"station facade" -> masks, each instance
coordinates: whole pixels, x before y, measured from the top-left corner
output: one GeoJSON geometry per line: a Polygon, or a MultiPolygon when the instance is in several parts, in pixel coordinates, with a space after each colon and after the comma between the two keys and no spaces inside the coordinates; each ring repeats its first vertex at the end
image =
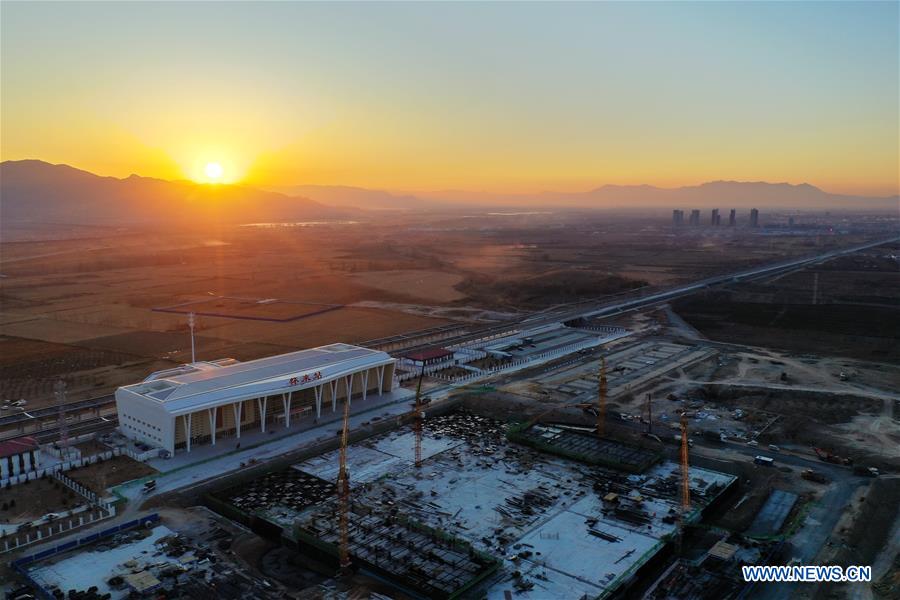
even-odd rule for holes
{"type": "Polygon", "coordinates": [[[385,394],[393,389],[395,361],[388,353],[341,343],[245,362],[227,359],[189,364],[152,374],[141,383],[120,387],[116,393],[119,429],[127,437],[174,453],[179,450],[188,452],[198,444],[213,444],[225,437],[240,439],[242,431],[258,430],[264,432],[277,422],[288,428],[302,420],[320,417],[323,410],[336,411],[340,403],[358,398],[364,400],[371,394],[385,394]]]}

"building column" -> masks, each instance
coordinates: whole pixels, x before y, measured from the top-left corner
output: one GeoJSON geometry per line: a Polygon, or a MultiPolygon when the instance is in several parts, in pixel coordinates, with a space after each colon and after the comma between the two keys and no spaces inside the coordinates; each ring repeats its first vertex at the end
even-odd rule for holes
{"type": "Polygon", "coordinates": [[[31,460],[31,452],[29,451],[22,454],[23,458],[23,467],[25,472],[30,471],[32,467],[31,460]]]}
{"type": "Polygon", "coordinates": [[[17,454],[10,456],[10,460],[12,468],[12,475],[16,475],[20,474],[20,461],[17,454]]]}
{"type": "Polygon", "coordinates": [[[292,399],[292,392],[288,392],[286,393],[282,393],[282,400],[284,409],[285,427],[288,428],[290,427],[290,410],[292,399]]]}
{"type": "Polygon", "coordinates": [[[381,396],[383,391],[383,382],[385,367],[386,366],[382,365],[378,367],[377,366],[376,371],[378,379],[378,395],[381,396]]]}
{"type": "Polygon", "coordinates": [[[316,418],[319,419],[321,412],[321,406],[324,389],[324,385],[319,385],[314,388],[315,396],[316,418]]]}
{"type": "Polygon", "coordinates": [[[263,396],[265,397],[257,398],[257,403],[259,410],[260,414],[261,426],[261,432],[265,433],[266,429],[266,416],[267,396],[263,396]]]}
{"type": "Polygon", "coordinates": [[[187,413],[186,415],[183,415],[183,422],[185,430],[186,446],[186,451],[189,452],[191,451],[191,413],[187,413]]]}
{"type": "Polygon", "coordinates": [[[217,407],[213,407],[208,409],[208,413],[210,422],[211,438],[211,445],[216,445],[216,425],[217,407]]]}
{"type": "Polygon", "coordinates": [[[8,471],[7,467],[8,461],[6,457],[0,457],[0,479],[6,479],[8,476],[8,471]]]}
{"type": "Polygon", "coordinates": [[[240,440],[241,430],[242,406],[243,401],[240,401],[233,404],[232,405],[236,427],[236,438],[240,440]]]}
{"type": "Polygon", "coordinates": [[[352,373],[344,378],[345,382],[346,392],[346,403],[351,404],[352,389],[353,379],[354,374],[352,373]]]}
{"type": "Polygon", "coordinates": [[[365,401],[367,396],[368,381],[369,369],[367,369],[361,373],[362,383],[362,401],[365,401]]]}
{"type": "Polygon", "coordinates": [[[333,412],[336,412],[336,407],[338,380],[337,379],[330,381],[330,386],[332,397],[332,404],[333,412]]]}

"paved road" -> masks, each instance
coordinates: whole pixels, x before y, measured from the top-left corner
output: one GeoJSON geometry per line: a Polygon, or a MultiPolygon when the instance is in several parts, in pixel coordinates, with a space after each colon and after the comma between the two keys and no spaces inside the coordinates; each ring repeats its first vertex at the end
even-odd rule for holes
{"type": "MultiPolygon", "coordinates": [[[[716,286],[766,277],[799,269],[840,256],[857,252],[888,243],[900,241],[900,235],[891,238],[879,240],[810,256],[788,260],[727,274],[715,276],[653,293],[640,293],[635,297],[612,301],[608,298],[584,301],[558,309],[533,313],[520,319],[489,327],[482,328],[457,337],[442,340],[441,344],[446,346],[458,344],[509,331],[584,318],[613,315],[670,301],[674,299],[716,286]]],[[[429,347],[434,343],[429,343],[403,349],[408,352],[429,347]]]]}
{"type": "MultiPolygon", "coordinates": [[[[870,478],[853,475],[851,468],[823,462],[815,458],[787,452],[774,452],[737,443],[727,443],[725,447],[707,446],[715,452],[715,457],[721,459],[723,455],[741,456],[750,461],[757,455],[772,457],[776,463],[804,469],[811,468],[827,476],[832,482],[821,487],[823,494],[813,503],[802,526],[789,540],[791,550],[788,559],[797,559],[799,565],[814,565],[816,557],[824,546],[854,494],[858,488],[871,482],[870,478]]],[[[753,590],[752,598],[766,600],[784,600],[794,597],[797,590],[797,584],[781,583],[756,584],[753,590]]]]}
{"type": "MultiPolygon", "coordinates": [[[[887,243],[900,241],[899,236],[810,256],[761,266],[733,273],[706,278],[692,283],[653,293],[646,294],[642,292],[636,297],[612,301],[609,297],[598,300],[589,300],[551,310],[538,311],[517,320],[478,329],[456,337],[441,340],[441,344],[447,346],[505,333],[514,333],[524,327],[532,328],[538,326],[584,318],[617,314],[662,303],[715,286],[772,275],[798,269],[839,256],[853,253],[887,243]]],[[[51,416],[57,409],[50,407],[25,414],[21,413],[0,417],[0,426],[24,423],[40,416],[51,416]]],[[[105,396],[72,404],[72,410],[108,407],[114,403],[114,396],[105,396]]],[[[404,353],[432,346],[434,341],[405,349],[404,353]]],[[[49,440],[56,428],[50,428],[43,436],[49,440]]],[[[19,434],[13,432],[5,435],[0,435],[0,439],[14,437],[19,434]]]]}

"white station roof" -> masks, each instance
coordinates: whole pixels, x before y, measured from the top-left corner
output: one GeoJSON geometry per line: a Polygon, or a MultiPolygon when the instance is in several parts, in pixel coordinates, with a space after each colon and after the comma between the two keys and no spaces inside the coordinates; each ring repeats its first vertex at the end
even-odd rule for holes
{"type": "Polygon", "coordinates": [[[330,345],[244,362],[227,359],[208,362],[198,362],[151,374],[144,382],[121,388],[160,404],[170,413],[179,414],[246,399],[278,394],[316,386],[328,381],[367,369],[393,363],[394,359],[387,353],[347,344],[337,343],[330,345]]]}

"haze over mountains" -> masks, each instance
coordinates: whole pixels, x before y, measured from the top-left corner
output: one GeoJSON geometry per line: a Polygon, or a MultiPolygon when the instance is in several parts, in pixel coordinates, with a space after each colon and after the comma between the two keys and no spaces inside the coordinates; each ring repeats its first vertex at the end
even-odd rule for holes
{"type": "Polygon", "coordinates": [[[716,181],[698,185],[673,188],[662,188],[649,185],[607,185],[584,192],[543,192],[532,194],[503,194],[457,190],[401,192],[395,194],[383,191],[321,186],[300,186],[292,188],[317,201],[336,206],[364,206],[372,208],[423,208],[432,204],[450,206],[463,204],[491,207],[568,208],[694,208],[749,209],[754,207],[762,209],[835,210],[897,210],[900,196],[876,197],[832,194],[808,184],[798,184],[758,182],[716,181]],[[351,189],[352,193],[341,193],[345,189],[351,189]]]}
{"type": "Polygon", "coordinates": [[[648,185],[607,185],[583,192],[543,192],[531,194],[504,194],[459,190],[394,192],[353,187],[312,185],[279,187],[271,189],[285,193],[302,195],[324,204],[347,207],[361,207],[373,209],[415,209],[469,205],[489,207],[576,208],[707,208],[829,210],[897,210],[900,196],[876,197],[832,194],[809,184],[723,181],[713,181],[694,186],[664,188],[648,185]]]}
{"type": "Polygon", "coordinates": [[[346,211],[322,205],[307,198],[297,197],[236,185],[207,185],[186,181],[169,181],[133,175],[127,178],[103,177],[65,165],[55,165],[35,160],[0,162],[0,218],[4,223],[27,222],[114,225],[153,224],[158,223],[189,224],[200,221],[230,223],[339,218],[344,216],[346,211]]]}
{"type": "Polygon", "coordinates": [[[660,188],[648,185],[626,186],[607,185],[581,193],[500,194],[462,191],[419,192],[408,193],[340,186],[291,186],[265,190],[239,185],[210,185],[184,181],[169,181],[133,175],[127,178],[103,177],[65,165],[54,165],[38,160],[5,161],[0,166],[0,219],[6,223],[59,223],[117,225],[168,223],[240,223],[347,218],[359,213],[354,209],[391,210],[447,209],[456,206],[555,208],[706,208],[830,210],[876,210],[889,212],[898,210],[899,197],[872,197],[831,194],[809,184],[719,181],[677,188],[660,188]]]}

